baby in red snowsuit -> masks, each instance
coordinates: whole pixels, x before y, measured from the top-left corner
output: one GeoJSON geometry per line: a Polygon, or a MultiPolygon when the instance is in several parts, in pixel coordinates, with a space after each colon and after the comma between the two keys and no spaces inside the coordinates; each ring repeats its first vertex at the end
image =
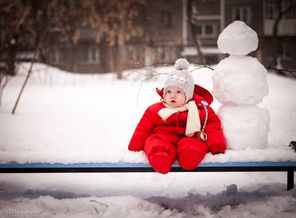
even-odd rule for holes
{"type": "Polygon", "coordinates": [[[224,135],[221,127],[220,120],[209,105],[213,102],[213,98],[209,91],[200,86],[194,84],[193,76],[188,72],[189,62],[185,59],[178,59],[175,64],[175,70],[170,73],[164,83],[164,88],[160,90],[157,89],[158,94],[162,97],[162,101],[149,106],[138,124],[129,143],[128,149],[132,151],[139,151],[144,150],[148,160],[154,170],[160,173],[165,174],[169,172],[173,163],[177,159],[181,167],[188,170],[196,169],[208,151],[214,154],[225,152],[226,146],[224,135]]]}

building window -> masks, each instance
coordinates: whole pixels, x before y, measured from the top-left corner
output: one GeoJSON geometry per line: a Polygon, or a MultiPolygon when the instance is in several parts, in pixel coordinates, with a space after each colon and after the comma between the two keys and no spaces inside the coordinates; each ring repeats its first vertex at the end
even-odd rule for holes
{"type": "Polygon", "coordinates": [[[99,50],[98,48],[91,47],[93,48],[89,48],[89,62],[94,63],[99,63],[100,59],[99,50]]]}
{"type": "Polygon", "coordinates": [[[284,36],[295,35],[296,12],[295,4],[295,0],[264,0],[263,2],[263,6],[264,12],[263,10],[264,24],[264,34],[267,35],[271,36],[273,33],[273,31],[276,19],[279,19],[277,35],[280,36],[284,36]]]}
{"type": "Polygon", "coordinates": [[[170,28],[172,24],[171,21],[171,12],[167,11],[162,11],[161,14],[161,20],[163,27],[170,28]]]}
{"type": "Polygon", "coordinates": [[[217,35],[217,26],[213,23],[206,23],[202,24],[196,25],[194,29],[195,29],[195,34],[200,37],[216,37],[217,35]]]}
{"type": "Polygon", "coordinates": [[[294,2],[296,0],[280,0],[282,1],[276,0],[268,0],[264,1],[264,8],[265,12],[264,15],[265,19],[269,19],[271,20],[275,19],[279,16],[279,12],[282,11],[286,11],[283,15],[283,19],[295,19],[296,17],[296,8],[291,6],[294,2]]]}
{"type": "Polygon", "coordinates": [[[268,19],[273,19],[275,18],[277,13],[276,9],[276,5],[274,0],[266,0],[264,5],[265,13],[265,18],[268,19]]]}
{"type": "Polygon", "coordinates": [[[139,57],[138,56],[137,48],[133,46],[129,46],[128,48],[127,46],[127,54],[128,58],[130,61],[134,61],[134,62],[138,61],[139,57]]]}
{"type": "Polygon", "coordinates": [[[282,44],[282,59],[287,60],[292,60],[292,54],[291,56],[290,46],[289,48],[286,44],[282,44]]]}
{"type": "Polygon", "coordinates": [[[232,19],[235,20],[239,20],[244,22],[248,24],[249,24],[251,20],[251,16],[250,9],[249,7],[234,7],[232,10],[232,19]]]}
{"type": "Polygon", "coordinates": [[[208,35],[213,35],[214,31],[214,29],[212,25],[205,25],[205,34],[208,35]]]}
{"type": "Polygon", "coordinates": [[[82,62],[87,63],[100,63],[100,57],[99,48],[95,47],[87,47],[83,49],[82,48],[81,56],[82,62]]]}
{"type": "Polygon", "coordinates": [[[162,47],[158,47],[157,50],[157,57],[158,63],[162,63],[165,62],[165,55],[164,48],[162,47]]]}
{"type": "Polygon", "coordinates": [[[59,48],[54,48],[52,51],[51,56],[50,54],[50,59],[51,63],[56,64],[60,64],[64,63],[64,60],[65,56],[63,50],[57,49],[59,48]]]}
{"type": "Polygon", "coordinates": [[[157,50],[157,57],[158,63],[172,63],[176,58],[176,54],[175,56],[176,50],[175,52],[174,48],[168,47],[158,47],[157,50]]]}
{"type": "Polygon", "coordinates": [[[284,18],[289,19],[295,19],[296,17],[296,13],[295,0],[283,0],[282,4],[283,4],[282,8],[284,9],[282,10],[286,10],[288,11],[284,14],[284,18]],[[290,5],[294,4],[294,6],[293,7],[290,5]]]}
{"type": "Polygon", "coordinates": [[[174,47],[165,47],[165,52],[164,56],[165,55],[164,59],[166,63],[173,63],[175,61],[176,57],[176,52],[174,47]]]}
{"type": "Polygon", "coordinates": [[[202,29],[202,25],[197,25],[195,29],[195,33],[198,35],[202,35],[203,33],[202,29]]]}

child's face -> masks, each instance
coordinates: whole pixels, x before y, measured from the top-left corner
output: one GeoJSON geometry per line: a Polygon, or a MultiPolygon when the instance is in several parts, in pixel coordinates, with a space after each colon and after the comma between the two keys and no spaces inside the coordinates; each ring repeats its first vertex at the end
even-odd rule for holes
{"type": "Polygon", "coordinates": [[[168,88],[167,86],[166,92],[164,98],[164,102],[171,107],[175,107],[174,108],[182,106],[186,103],[186,98],[185,93],[181,88],[174,86],[169,86],[168,88]]]}

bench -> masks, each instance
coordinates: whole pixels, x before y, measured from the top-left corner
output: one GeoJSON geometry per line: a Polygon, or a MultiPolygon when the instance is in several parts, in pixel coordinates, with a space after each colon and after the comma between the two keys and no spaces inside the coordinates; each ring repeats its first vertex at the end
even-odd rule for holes
{"type": "MultiPolygon", "coordinates": [[[[130,163],[120,162],[118,163],[75,163],[71,164],[55,163],[27,163],[23,164],[17,163],[0,163],[0,174],[9,173],[135,173],[154,172],[150,165],[146,163],[130,163]]],[[[287,162],[225,162],[221,163],[215,162],[204,162],[199,165],[199,167],[191,171],[183,170],[176,162],[172,167],[171,172],[287,172],[287,190],[290,190],[294,188],[294,172],[296,169],[296,162],[285,161],[287,162]]]]}

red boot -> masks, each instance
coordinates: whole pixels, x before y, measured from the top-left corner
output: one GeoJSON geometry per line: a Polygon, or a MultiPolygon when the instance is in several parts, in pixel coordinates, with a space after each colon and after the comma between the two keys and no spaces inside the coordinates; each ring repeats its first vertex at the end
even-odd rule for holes
{"type": "Polygon", "coordinates": [[[164,152],[157,152],[149,157],[149,161],[153,169],[158,172],[163,174],[167,174],[170,170],[172,165],[172,163],[168,154],[164,152]]]}
{"type": "Polygon", "coordinates": [[[207,146],[197,138],[193,137],[184,137],[179,141],[177,150],[177,154],[179,165],[184,169],[188,170],[192,170],[198,167],[198,166],[203,159],[207,152],[207,146]]]}
{"type": "Polygon", "coordinates": [[[169,172],[173,163],[175,160],[176,154],[176,150],[173,142],[177,141],[177,138],[170,137],[170,135],[162,134],[154,134],[149,137],[145,142],[144,151],[147,157],[149,162],[154,170],[160,173],[165,174],[169,172]]]}

